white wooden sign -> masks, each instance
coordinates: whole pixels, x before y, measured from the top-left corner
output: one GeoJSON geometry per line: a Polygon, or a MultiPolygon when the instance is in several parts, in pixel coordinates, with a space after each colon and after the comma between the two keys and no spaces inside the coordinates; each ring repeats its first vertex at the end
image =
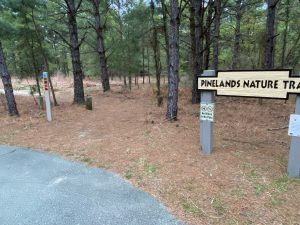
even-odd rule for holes
{"type": "Polygon", "coordinates": [[[298,137],[300,137],[300,115],[295,114],[291,114],[289,123],[289,127],[288,132],[289,136],[298,137]]]}
{"type": "Polygon", "coordinates": [[[268,70],[264,71],[218,71],[216,77],[206,77],[204,76],[198,77],[198,89],[204,91],[217,91],[217,95],[228,96],[252,97],[265,98],[287,99],[289,94],[300,94],[300,78],[296,77],[291,77],[291,70],[268,70]]]}
{"type": "Polygon", "coordinates": [[[205,121],[209,121],[213,122],[214,120],[214,103],[201,103],[200,106],[200,120],[205,121]]]}

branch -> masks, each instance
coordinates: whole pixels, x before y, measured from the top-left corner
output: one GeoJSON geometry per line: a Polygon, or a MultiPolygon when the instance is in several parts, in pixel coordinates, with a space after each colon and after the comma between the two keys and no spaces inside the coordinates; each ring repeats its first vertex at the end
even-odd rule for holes
{"type": "Polygon", "coordinates": [[[60,37],[64,43],[66,43],[70,48],[71,46],[71,44],[64,38],[62,34],[61,34],[55,30],[51,29],[51,31],[52,31],[60,37]]]}
{"type": "Polygon", "coordinates": [[[83,36],[79,42],[77,47],[80,48],[80,47],[85,39],[88,32],[86,30],[83,36]]]}
{"type": "Polygon", "coordinates": [[[76,14],[81,5],[82,1],[83,0],[80,0],[76,8],[75,7],[75,12],[76,14]]]}
{"type": "Polygon", "coordinates": [[[64,0],[65,4],[66,3],[68,10],[69,11],[71,12],[71,8],[69,4],[68,0],[64,0]]]}

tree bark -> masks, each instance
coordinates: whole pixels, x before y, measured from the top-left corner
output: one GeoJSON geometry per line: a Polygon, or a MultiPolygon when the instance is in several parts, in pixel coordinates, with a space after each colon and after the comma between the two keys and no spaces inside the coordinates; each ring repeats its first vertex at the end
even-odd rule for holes
{"type": "Polygon", "coordinates": [[[81,65],[80,54],[80,44],[78,40],[78,35],[76,17],[77,9],[76,9],[74,0],[65,0],[66,3],[68,7],[67,13],[68,19],[68,25],[70,40],[70,49],[71,53],[73,70],[74,82],[74,103],[79,104],[83,104],[85,101],[84,94],[83,81],[83,77],[84,77],[81,65]]]}
{"type": "Polygon", "coordinates": [[[168,68],[167,67],[168,73],[169,75],[169,63],[170,59],[169,48],[169,35],[167,23],[168,19],[167,14],[167,7],[165,1],[166,0],[161,0],[162,10],[163,20],[163,24],[164,34],[165,44],[166,48],[165,49],[167,58],[167,62],[168,68]]]}
{"type": "Polygon", "coordinates": [[[287,0],[286,3],[285,15],[285,19],[284,24],[285,24],[283,34],[282,46],[281,57],[281,68],[284,68],[285,64],[286,47],[287,43],[287,38],[289,25],[290,15],[290,7],[289,9],[290,0],[287,0]]]}
{"type": "Polygon", "coordinates": [[[166,118],[171,121],[177,120],[178,104],[177,106],[178,100],[178,94],[179,72],[179,29],[180,21],[178,4],[177,0],[171,0],[171,17],[170,24],[169,49],[170,59],[169,70],[170,70],[168,82],[168,98],[166,118]]]}
{"type": "Polygon", "coordinates": [[[13,91],[12,83],[11,82],[11,78],[9,73],[7,69],[7,66],[5,61],[4,54],[1,41],[0,42],[0,73],[2,81],[4,87],[7,104],[10,116],[17,116],[19,115],[13,91]]]}
{"type": "Polygon", "coordinates": [[[215,15],[214,21],[214,25],[213,48],[213,68],[214,70],[218,70],[218,66],[219,62],[218,60],[219,52],[219,41],[220,31],[221,13],[221,0],[216,0],[214,1],[215,15]]]}
{"type": "Polygon", "coordinates": [[[195,0],[192,3],[195,10],[195,61],[195,74],[193,78],[192,97],[192,104],[199,104],[200,102],[200,95],[197,89],[197,76],[201,75],[201,74],[203,70],[203,1],[195,0]]]}
{"type": "Polygon", "coordinates": [[[210,54],[211,36],[211,26],[212,22],[213,6],[213,0],[209,0],[208,3],[207,7],[208,11],[206,22],[205,31],[205,44],[204,61],[204,68],[206,71],[209,67],[210,58],[210,54]]]}
{"type": "Polygon", "coordinates": [[[39,80],[39,72],[40,72],[37,65],[36,64],[36,58],[34,52],[34,47],[33,38],[31,41],[31,45],[28,40],[27,38],[27,41],[30,46],[31,52],[32,63],[33,69],[33,71],[35,76],[36,82],[37,87],[39,96],[41,97],[41,90],[39,80]]]}
{"type": "Polygon", "coordinates": [[[145,48],[143,45],[142,54],[142,69],[143,67],[142,71],[143,83],[144,85],[145,79],[145,48]]]}
{"type": "Polygon", "coordinates": [[[196,43],[195,32],[195,9],[193,6],[193,4],[190,4],[189,10],[190,12],[189,18],[190,38],[190,66],[193,80],[196,73],[195,68],[195,61],[196,55],[195,57],[196,46],[195,41],[196,43]]]}
{"type": "Polygon", "coordinates": [[[67,53],[65,48],[63,48],[62,51],[62,55],[63,59],[62,68],[63,71],[62,71],[66,77],[67,74],[68,76],[69,74],[69,69],[68,62],[67,53]]]}
{"type": "Polygon", "coordinates": [[[235,10],[236,16],[235,14],[236,19],[235,34],[234,44],[233,49],[232,68],[232,69],[236,69],[239,68],[240,64],[240,42],[241,36],[240,27],[242,15],[242,0],[237,0],[236,3],[235,10]]]}
{"type": "Polygon", "coordinates": [[[109,90],[110,90],[109,76],[108,73],[107,65],[106,52],[104,42],[103,31],[103,27],[101,23],[101,19],[99,9],[100,0],[90,0],[93,6],[93,10],[95,21],[95,29],[97,36],[97,52],[98,52],[101,69],[101,78],[103,90],[105,92],[109,90]]]}
{"type": "Polygon", "coordinates": [[[158,106],[161,106],[161,102],[159,100],[161,93],[160,87],[161,75],[161,68],[160,55],[160,51],[158,37],[157,28],[156,30],[154,15],[154,4],[152,0],[150,4],[151,13],[152,25],[153,33],[152,46],[154,54],[155,67],[156,73],[156,78],[157,94],[158,106]]]}
{"type": "Polygon", "coordinates": [[[279,0],[267,0],[267,14],[266,31],[265,60],[265,61],[264,65],[265,69],[272,69],[274,66],[274,48],[275,28],[275,24],[276,10],[277,2],[278,4],[279,0]]]}

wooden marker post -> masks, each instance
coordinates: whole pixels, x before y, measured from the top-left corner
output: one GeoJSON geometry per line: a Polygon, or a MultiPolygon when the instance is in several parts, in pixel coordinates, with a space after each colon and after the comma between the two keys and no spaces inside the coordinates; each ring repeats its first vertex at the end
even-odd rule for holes
{"type": "MultiPolygon", "coordinates": [[[[201,91],[200,115],[200,145],[202,150],[204,154],[209,155],[211,154],[213,147],[213,121],[214,107],[214,103],[215,99],[213,91],[201,91]]],[[[212,77],[216,75],[215,70],[205,70],[203,74],[203,76],[208,77],[212,76],[212,77]]]]}
{"type": "Polygon", "coordinates": [[[44,91],[44,95],[46,106],[46,111],[47,119],[50,123],[52,120],[51,106],[50,97],[49,87],[48,78],[48,74],[47,72],[43,72],[43,81],[44,91]]]}

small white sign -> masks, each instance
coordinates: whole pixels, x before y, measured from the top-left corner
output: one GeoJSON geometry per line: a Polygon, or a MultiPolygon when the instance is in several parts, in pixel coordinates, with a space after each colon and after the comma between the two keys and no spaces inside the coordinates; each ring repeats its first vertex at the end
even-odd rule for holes
{"type": "Polygon", "coordinates": [[[201,103],[200,106],[200,120],[203,121],[209,121],[213,122],[214,120],[214,103],[201,103]]]}
{"type": "Polygon", "coordinates": [[[289,136],[300,137],[300,115],[292,114],[290,116],[289,127],[288,132],[289,136]]]}

